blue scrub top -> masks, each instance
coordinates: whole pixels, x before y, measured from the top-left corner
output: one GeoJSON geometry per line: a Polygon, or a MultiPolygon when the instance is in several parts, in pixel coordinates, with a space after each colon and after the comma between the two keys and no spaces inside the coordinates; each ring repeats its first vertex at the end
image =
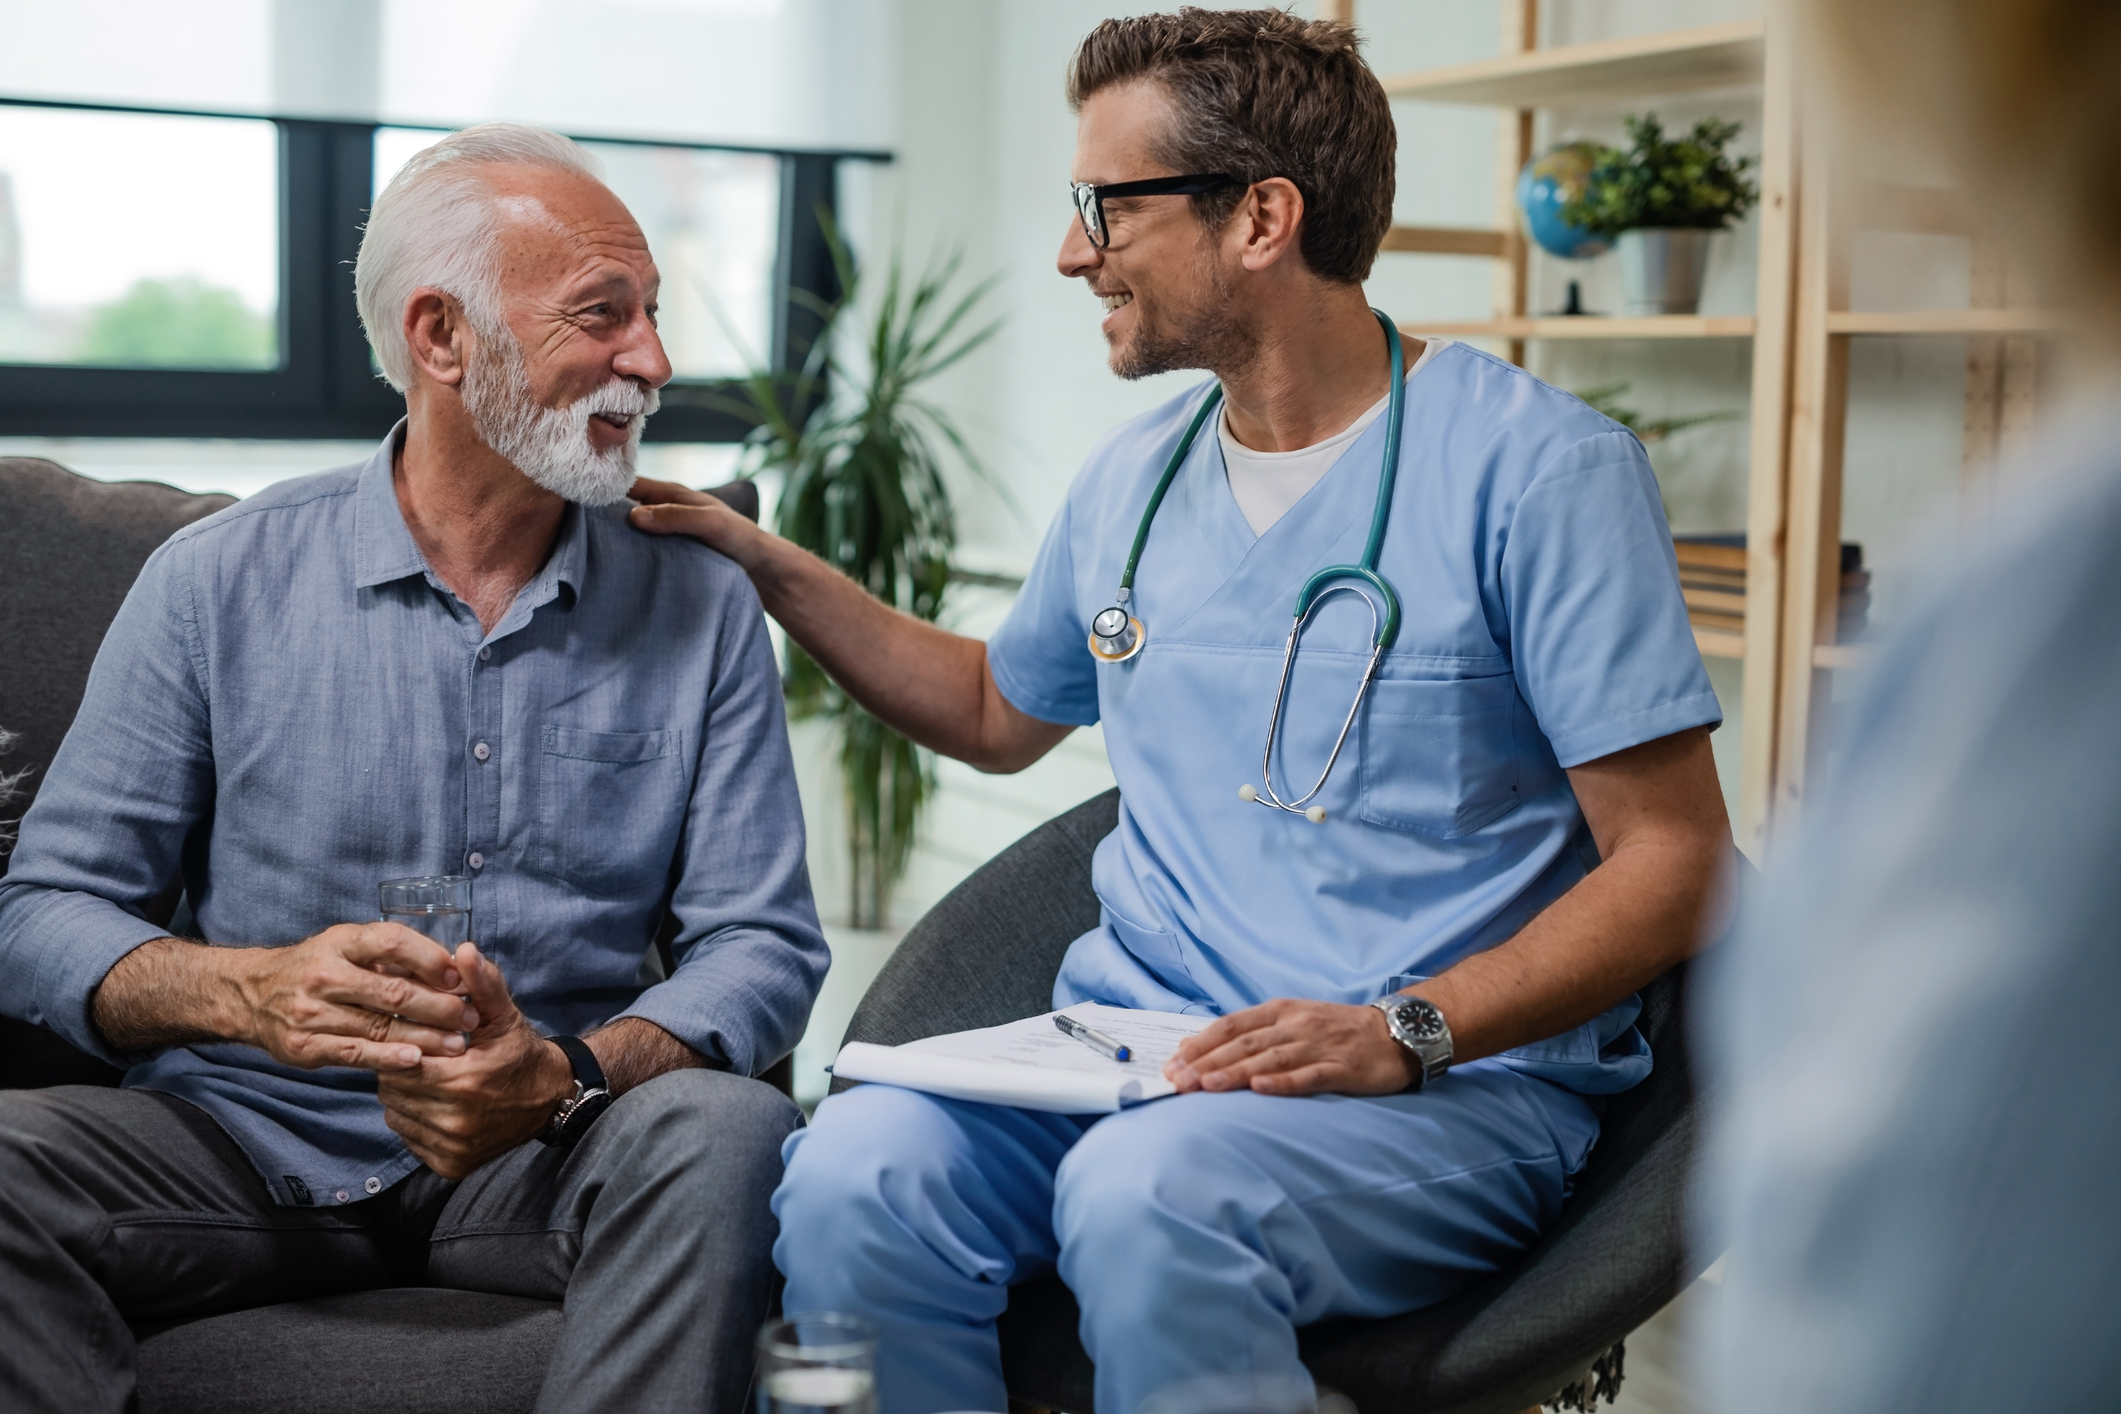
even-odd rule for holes
{"type": "MultiPolygon", "coordinates": [[[[1403,623],[1323,792],[1324,824],[1240,800],[1239,786],[1260,781],[1261,756],[1298,589],[1315,569],[1359,560],[1370,527],[1386,427],[1381,417],[1281,520],[1255,536],[1234,500],[1216,436],[1199,436],[1160,510],[1137,571],[1132,609],[1148,630],[1144,650],[1123,664],[1099,663],[1085,645],[1090,619],[1110,602],[1154,482],[1209,388],[1204,385],[1109,434],[1079,474],[1011,614],[987,647],[996,685],[1017,708],[1043,721],[1100,723],[1122,798],[1118,825],[1094,855],[1102,925],[1073,943],[1054,988],[1056,1006],[1083,1001],[1219,1015],[1284,995],[1357,1004],[1389,993],[1508,938],[1596,866],[1597,851],[1563,768],[1722,718],[1691,633],[1656,484],[1640,442],[1624,428],[1506,362],[1454,343],[1407,382],[1400,466],[1379,569],[1403,603],[1403,623]]],[[[1292,800],[1316,781],[1369,657],[1371,614],[1353,595],[1335,595],[1313,615],[1302,640],[1274,762],[1276,789],[1292,800]]],[[[1503,1057],[1512,1066],[1591,1094],[1627,1089],[1650,1072],[1633,998],[1590,1024],[1503,1057]]]]}

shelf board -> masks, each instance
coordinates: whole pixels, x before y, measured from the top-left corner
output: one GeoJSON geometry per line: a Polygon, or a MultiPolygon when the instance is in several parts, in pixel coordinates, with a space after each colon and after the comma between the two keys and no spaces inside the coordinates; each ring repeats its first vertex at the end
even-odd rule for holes
{"type": "Polygon", "coordinates": [[[1513,243],[1512,233],[1488,228],[1461,228],[1393,226],[1388,231],[1381,247],[1382,251],[1479,256],[1500,258],[1509,254],[1513,243]]]}
{"type": "Polygon", "coordinates": [[[1611,339],[1752,338],[1757,323],[1753,316],[1658,316],[1646,317],[1558,316],[1467,321],[1401,323],[1402,333],[1418,337],[1425,334],[1463,338],[1524,339],[1611,339]]]}
{"type": "Polygon", "coordinates": [[[1815,644],[1812,654],[1813,667],[1823,669],[1850,669],[1862,667],[1867,663],[1871,650],[1869,644],[1858,642],[1850,643],[1815,644]]]}
{"type": "Polygon", "coordinates": [[[1762,74],[1766,34],[1765,21],[1752,20],[1576,45],[1531,50],[1487,60],[1396,75],[1383,80],[1388,96],[1418,101],[1523,108],[1581,105],[1759,83],[1762,74]]]}
{"type": "Polygon", "coordinates": [[[1699,651],[1704,657],[1717,657],[1743,660],[1745,653],[1745,642],[1743,633],[1701,627],[1693,626],[1693,635],[1699,651]]]}
{"type": "Polygon", "coordinates": [[[1899,312],[1831,311],[1827,314],[1827,333],[1841,335],[2001,335],[2065,332],[2074,322],[2068,314],[2057,311],[2016,308],[1981,308],[1973,309],[1899,312]]]}

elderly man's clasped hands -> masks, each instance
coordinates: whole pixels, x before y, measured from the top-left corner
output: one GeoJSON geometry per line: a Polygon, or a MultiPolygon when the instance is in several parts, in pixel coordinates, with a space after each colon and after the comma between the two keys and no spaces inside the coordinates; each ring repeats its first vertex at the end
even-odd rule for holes
{"type": "Polygon", "coordinates": [[[238,1033],[285,1064],[307,1069],[342,1065],[375,1071],[388,1124],[423,1163],[445,1178],[459,1178],[539,1133],[572,1085],[572,1074],[563,1052],[539,1035],[516,1005],[499,967],[467,941],[454,953],[402,924],[380,923],[336,925],[291,948],[249,950],[253,964],[233,979],[244,1018],[238,1033]]]}

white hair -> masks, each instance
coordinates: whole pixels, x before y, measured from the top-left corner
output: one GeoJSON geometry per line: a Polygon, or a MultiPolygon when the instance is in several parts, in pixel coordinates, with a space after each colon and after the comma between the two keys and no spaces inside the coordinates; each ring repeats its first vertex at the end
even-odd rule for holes
{"type": "Polygon", "coordinates": [[[502,338],[505,325],[495,252],[500,223],[496,194],[480,169],[499,165],[560,169],[602,179],[594,158],[575,141],[543,129],[514,123],[487,123],[458,131],[416,154],[393,177],[373,205],[356,262],[355,283],[359,315],[386,379],[401,392],[412,382],[414,369],[403,329],[405,305],[415,289],[434,286],[454,297],[481,338],[502,338]]]}

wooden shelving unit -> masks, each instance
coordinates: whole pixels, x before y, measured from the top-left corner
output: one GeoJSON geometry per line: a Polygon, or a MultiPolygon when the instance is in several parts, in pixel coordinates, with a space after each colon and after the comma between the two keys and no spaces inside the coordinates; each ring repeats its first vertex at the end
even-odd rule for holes
{"type": "Polygon", "coordinates": [[[2025,335],[2068,333],[2072,320],[2059,312],[2021,308],[1971,308],[1959,310],[1884,312],[1829,310],[1824,315],[1824,330],[1827,335],[1916,336],[2025,335]]]}
{"type": "Polygon", "coordinates": [[[1419,101],[1526,109],[1596,105],[1639,98],[1759,84],[1764,73],[1767,27],[1763,21],[1743,21],[1643,36],[1542,49],[1524,38],[1537,27],[1514,15],[1508,22],[1518,45],[1498,58],[1387,77],[1381,80],[1389,97],[1419,101]]]}
{"type": "MultiPolygon", "coordinates": [[[[1729,614],[1694,628],[1703,655],[1741,660],[1745,670],[1739,813],[1734,823],[1740,845],[1757,858],[1765,846],[1774,794],[1785,602],[1783,551],[1785,455],[1790,439],[1796,136],[1790,42],[1783,25],[1746,21],[1570,46],[1538,47],[1538,0],[1504,0],[1503,33],[1498,58],[1387,77],[1384,87],[1392,98],[1499,109],[1496,158],[1497,202],[1492,229],[1395,227],[1384,250],[1487,258],[1495,263],[1493,315],[1489,320],[1407,323],[1407,332],[1498,341],[1518,363],[1531,340],[1748,339],[1754,344],[1743,632],[1733,630],[1729,614]],[[1515,177],[1532,153],[1536,109],[1649,103],[1673,95],[1740,89],[1759,92],[1763,108],[1758,280],[1754,315],[1662,318],[1532,317],[1527,308],[1528,251],[1514,208],[1515,177]]],[[[1341,18],[1353,18],[1352,0],[1327,7],[1341,18]]]]}
{"type": "Polygon", "coordinates": [[[1946,188],[1858,181],[1847,173],[1849,155],[1815,131],[1803,142],[1787,489],[1787,563],[1771,812],[1778,830],[1795,821],[1821,758],[1833,673],[1867,665],[1869,644],[1840,641],[1831,583],[1839,567],[1851,341],[1859,337],[1958,337],[1966,346],[1961,477],[1975,483],[2028,438],[2037,415],[2045,341],[2070,333],[2076,321],[2067,314],[2038,307],[2023,272],[2007,269],[1997,247],[1980,229],[1977,202],[1970,194],[1946,188]],[[1950,234],[1968,238],[1970,308],[1903,312],[1850,311],[1851,248],[1856,232],[1950,234]]]}

